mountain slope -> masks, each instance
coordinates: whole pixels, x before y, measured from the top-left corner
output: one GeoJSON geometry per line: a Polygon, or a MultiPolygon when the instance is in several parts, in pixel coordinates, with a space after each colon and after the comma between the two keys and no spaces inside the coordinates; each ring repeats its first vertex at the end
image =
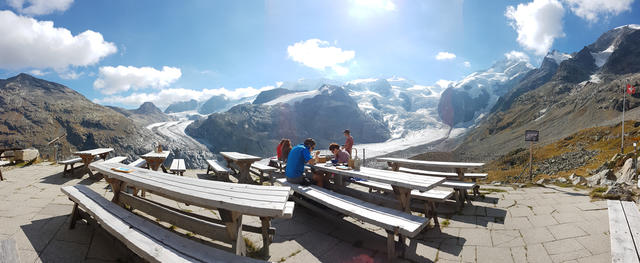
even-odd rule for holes
{"type": "Polygon", "coordinates": [[[500,97],[509,91],[525,77],[527,73],[533,69],[527,57],[507,54],[505,58],[495,63],[488,70],[473,73],[448,88],[442,94],[438,106],[438,113],[443,122],[450,126],[461,124],[474,121],[493,108],[500,97]]]}
{"type": "Polygon", "coordinates": [[[275,152],[275,147],[281,138],[290,138],[295,145],[310,137],[316,139],[319,148],[326,148],[330,142],[341,142],[345,140],[341,132],[345,129],[351,129],[353,135],[361,142],[375,142],[384,141],[389,138],[389,132],[383,124],[373,119],[361,111],[353,100],[343,88],[335,86],[323,86],[318,91],[318,95],[292,104],[280,103],[273,105],[244,104],[238,105],[223,113],[216,113],[209,115],[207,119],[196,121],[186,128],[186,134],[206,142],[210,145],[210,150],[215,152],[224,151],[238,151],[261,156],[272,156],[275,152]]]}
{"type": "MultiPolygon", "coordinates": [[[[595,43],[585,47],[570,58],[561,62],[551,80],[538,87],[525,92],[513,98],[510,105],[506,104],[492,113],[473,130],[469,132],[462,143],[455,152],[461,159],[476,158],[491,159],[514,149],[526,146],[523,137],[524,131],[528,129],[540,130],[541,143],[546,143],[561,139],[578,130],[596,126],[606,125],[619,120],[623,106],[622,95],[626,83],[640,83],[640,68],[631,67],[622,71],[613,70],[609,65],[618,64],[640,64],[640,56],[633,55],[640,46],[637,40],[640,30],[629,27],[620,27],[605,33],[595,43]],[[612,51],[604,62],[598,62],[597,56],[604,50],[612,51]]],[[[624,107],[628,110],[640,105],[640,95],[628,96],[624,107]]]]}
{"type": "Polygon", "coordinates": [[[14,77],[0,81],[0,145],[6,146],[29,147],[34,147],[45,153],[49,151],[46,147],[47,141],[66,133],[60,141],[63,145],[62,154],[70,157],[70,151],[102,147],[111,147],[115,149],[116,154],[133,155],[142,154],[151,149],[151,143],[158,139],[153,134],[138,127],[134,122],[123,115],[109,108],[101,106],[90,101],[80,94],[65,86],[33,77],[25,73],[14,77]]]}

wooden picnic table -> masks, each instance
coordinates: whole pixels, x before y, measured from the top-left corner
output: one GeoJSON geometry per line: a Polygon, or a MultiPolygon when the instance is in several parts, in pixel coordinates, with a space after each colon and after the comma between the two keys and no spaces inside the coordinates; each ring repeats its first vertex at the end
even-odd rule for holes
{"type": "Polygon", "coordinates": [[[411,212],[410,208],[411,194],[411,190],[427,191],[439,185],[446,180],[445,178],[432,176],[424,176],[401,172],[361,167],[359,171],[340,169],[332,165],[328,166],[324,163],[313,165],[311,167],[326,174],[333,174],[339,177],[334,180],[338,186],[341,186],[342,177],[354,177],[362,179],[384,183],[391,185],[394,193],[400,204],[402,211],[409,213],[411,212]]]}
{"type": "MultiPolygon", "coordinates": [[[[270,227],[270,220],[274,218],[290,218],[293,212],[293,202],[288,202],[291,187],[253,185],[214,181],[185,177],[167,176],[163,173],[116,163],[91,163],[92,168],[105,175],[105,180],[110,184],[114,194],[112,202],[119,203],[122,191],[128,187],[145,190],[175,201],[210,209],[217,209],[226,228],[226,232],[232,241],[233,247],[237,255],[246,255],[246,249],[242,235],[242,215],[250,215],[260,217],[262,224],[262,230],[264,245],[269,243],[268,231],[270,227]],[[125,167],[131,172],[126,173],[112,170],[125,167]]],[[[268,251],[268,245],[262,248],[268,251]]]]}
{"type": "Polygon", "coordinates": [[[458,179],[462,181],[464,177],[464,173],[467,169],[480,168],[484,166],[484,163],[477,163],[455,162],[428,161],[406,159],[402,158],[381,157],[376,159],[381,162],[386,162],[394,171],[398,171],[401,166],[416,166],[420,167],[443,168],[449,168],[454,170],[458,175],[458,179]]]}
{"type": "Polygon", "coordinates": [[[81,158],[84,165],[86,172],[84,173],[88,173],[90,177],[95,177],[89,168],[89,164],[91,164],[95,159],[98,155],[101,159],[106,160],[107,156],[111,152],[115,150],[112,148],[97,148],[95,149],[87,150],[74,152],[73,154],[80,157],[81,158]]]}
{"type": "Polygon", "coordinates": [[[238,179],[240,183],[249,183],[253,182],[250,175],[250,168],[253,163],[262,159],[261,157],[254,156],[246,154],[235,152],[219,152],[225,159],[227,163],[227,167],[233,169],[237,169],[238,175],[238,179]]]}
{"type": "Polygon", "coordinates": [[[152,151],[148,153],[141,156],[141,158],[145,159],[150,169],[154,171],[158,171],[158,170],[162,165],[163,171],[167,172],[163,165],[163,163],[169,155],[170,153],[169,151],[165,151],[159,152],[152,151]]]}

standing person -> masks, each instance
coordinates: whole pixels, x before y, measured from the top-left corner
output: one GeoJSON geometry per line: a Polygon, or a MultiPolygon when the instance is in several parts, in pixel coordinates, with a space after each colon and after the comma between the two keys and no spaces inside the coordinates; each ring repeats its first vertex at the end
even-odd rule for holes
{"type": "Polygon", "coordinates": [[[288,162],[285,171],[287,181],[292,183],[299,184],[303,183],[304,179],[304,166],[306,162],[312,165],[315,164],[319,151],[315,151],[313,159],[310,154],[314,149],[316,144],[314,140],[308,137],[303,144],[299,144],[292,148],[288,156],[288,162]]]}
{"type": "Polygon", "coordinates": [[[347,129],[343,132],[346,139],[344,146],[344,150],[348,152],[351,157],[352,155],[352,148],[354,143],[354,139],[353,138],[350,134],[350,130],[347,129]]]}
{"type": "Polygon", "coordinates": [[[283,141],[281,147],[281,158],[279,158],[277,159],[286,163],[290,152],[292,149],[291,143],[289,139],[283,139],[283,141]]]}

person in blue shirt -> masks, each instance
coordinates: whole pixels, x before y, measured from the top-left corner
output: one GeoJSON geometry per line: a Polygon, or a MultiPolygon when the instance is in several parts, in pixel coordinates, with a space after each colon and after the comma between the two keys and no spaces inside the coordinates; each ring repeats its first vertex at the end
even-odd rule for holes
{"type": "Polygon", "coordinates": [[[314,140],[309,138],[304,141],[303,145],[302,143],[293,147],[289,153],[287,160],[287,165],[285,171],[286,178],[288,182],[299,184],[303,183],[304,166],[306,162],[312,165],[315,164],[319,151],[315,151],[313,159],[311,156],[311,153],[314,149],[316,144],[314,140]]]}

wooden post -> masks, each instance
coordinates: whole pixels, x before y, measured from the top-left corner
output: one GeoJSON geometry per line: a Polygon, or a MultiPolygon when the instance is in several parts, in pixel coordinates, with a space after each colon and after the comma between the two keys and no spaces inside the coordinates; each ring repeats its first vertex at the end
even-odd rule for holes
{"type": "Polygon", "coordinates": [[[532,164],[532,163],[533,141],[530,141],[530,151],[529,168],[529,173],[530,181],[533,181],[532,164]]]}
{"type": "Polygon", "coordinates": [[[270,224],[271,218],[265,217],[260,217],[260,218],[262,225],[262,231],[263,243],[262,252],[264,256],[268,257],[269,255],[269,246],[271,242],[271,238],[268,231],[270,227],[270,224]]]}
{"type": "Polygon", "coordinates": [[[227,228],[226,229],[229,236],[232,241],[232,247],[236,255],[246,256],[246,245],[244,239],[242,235],[242,214],[237,212],[223,209],[218,209],[221,218],[225,224],[227,228]]]}

